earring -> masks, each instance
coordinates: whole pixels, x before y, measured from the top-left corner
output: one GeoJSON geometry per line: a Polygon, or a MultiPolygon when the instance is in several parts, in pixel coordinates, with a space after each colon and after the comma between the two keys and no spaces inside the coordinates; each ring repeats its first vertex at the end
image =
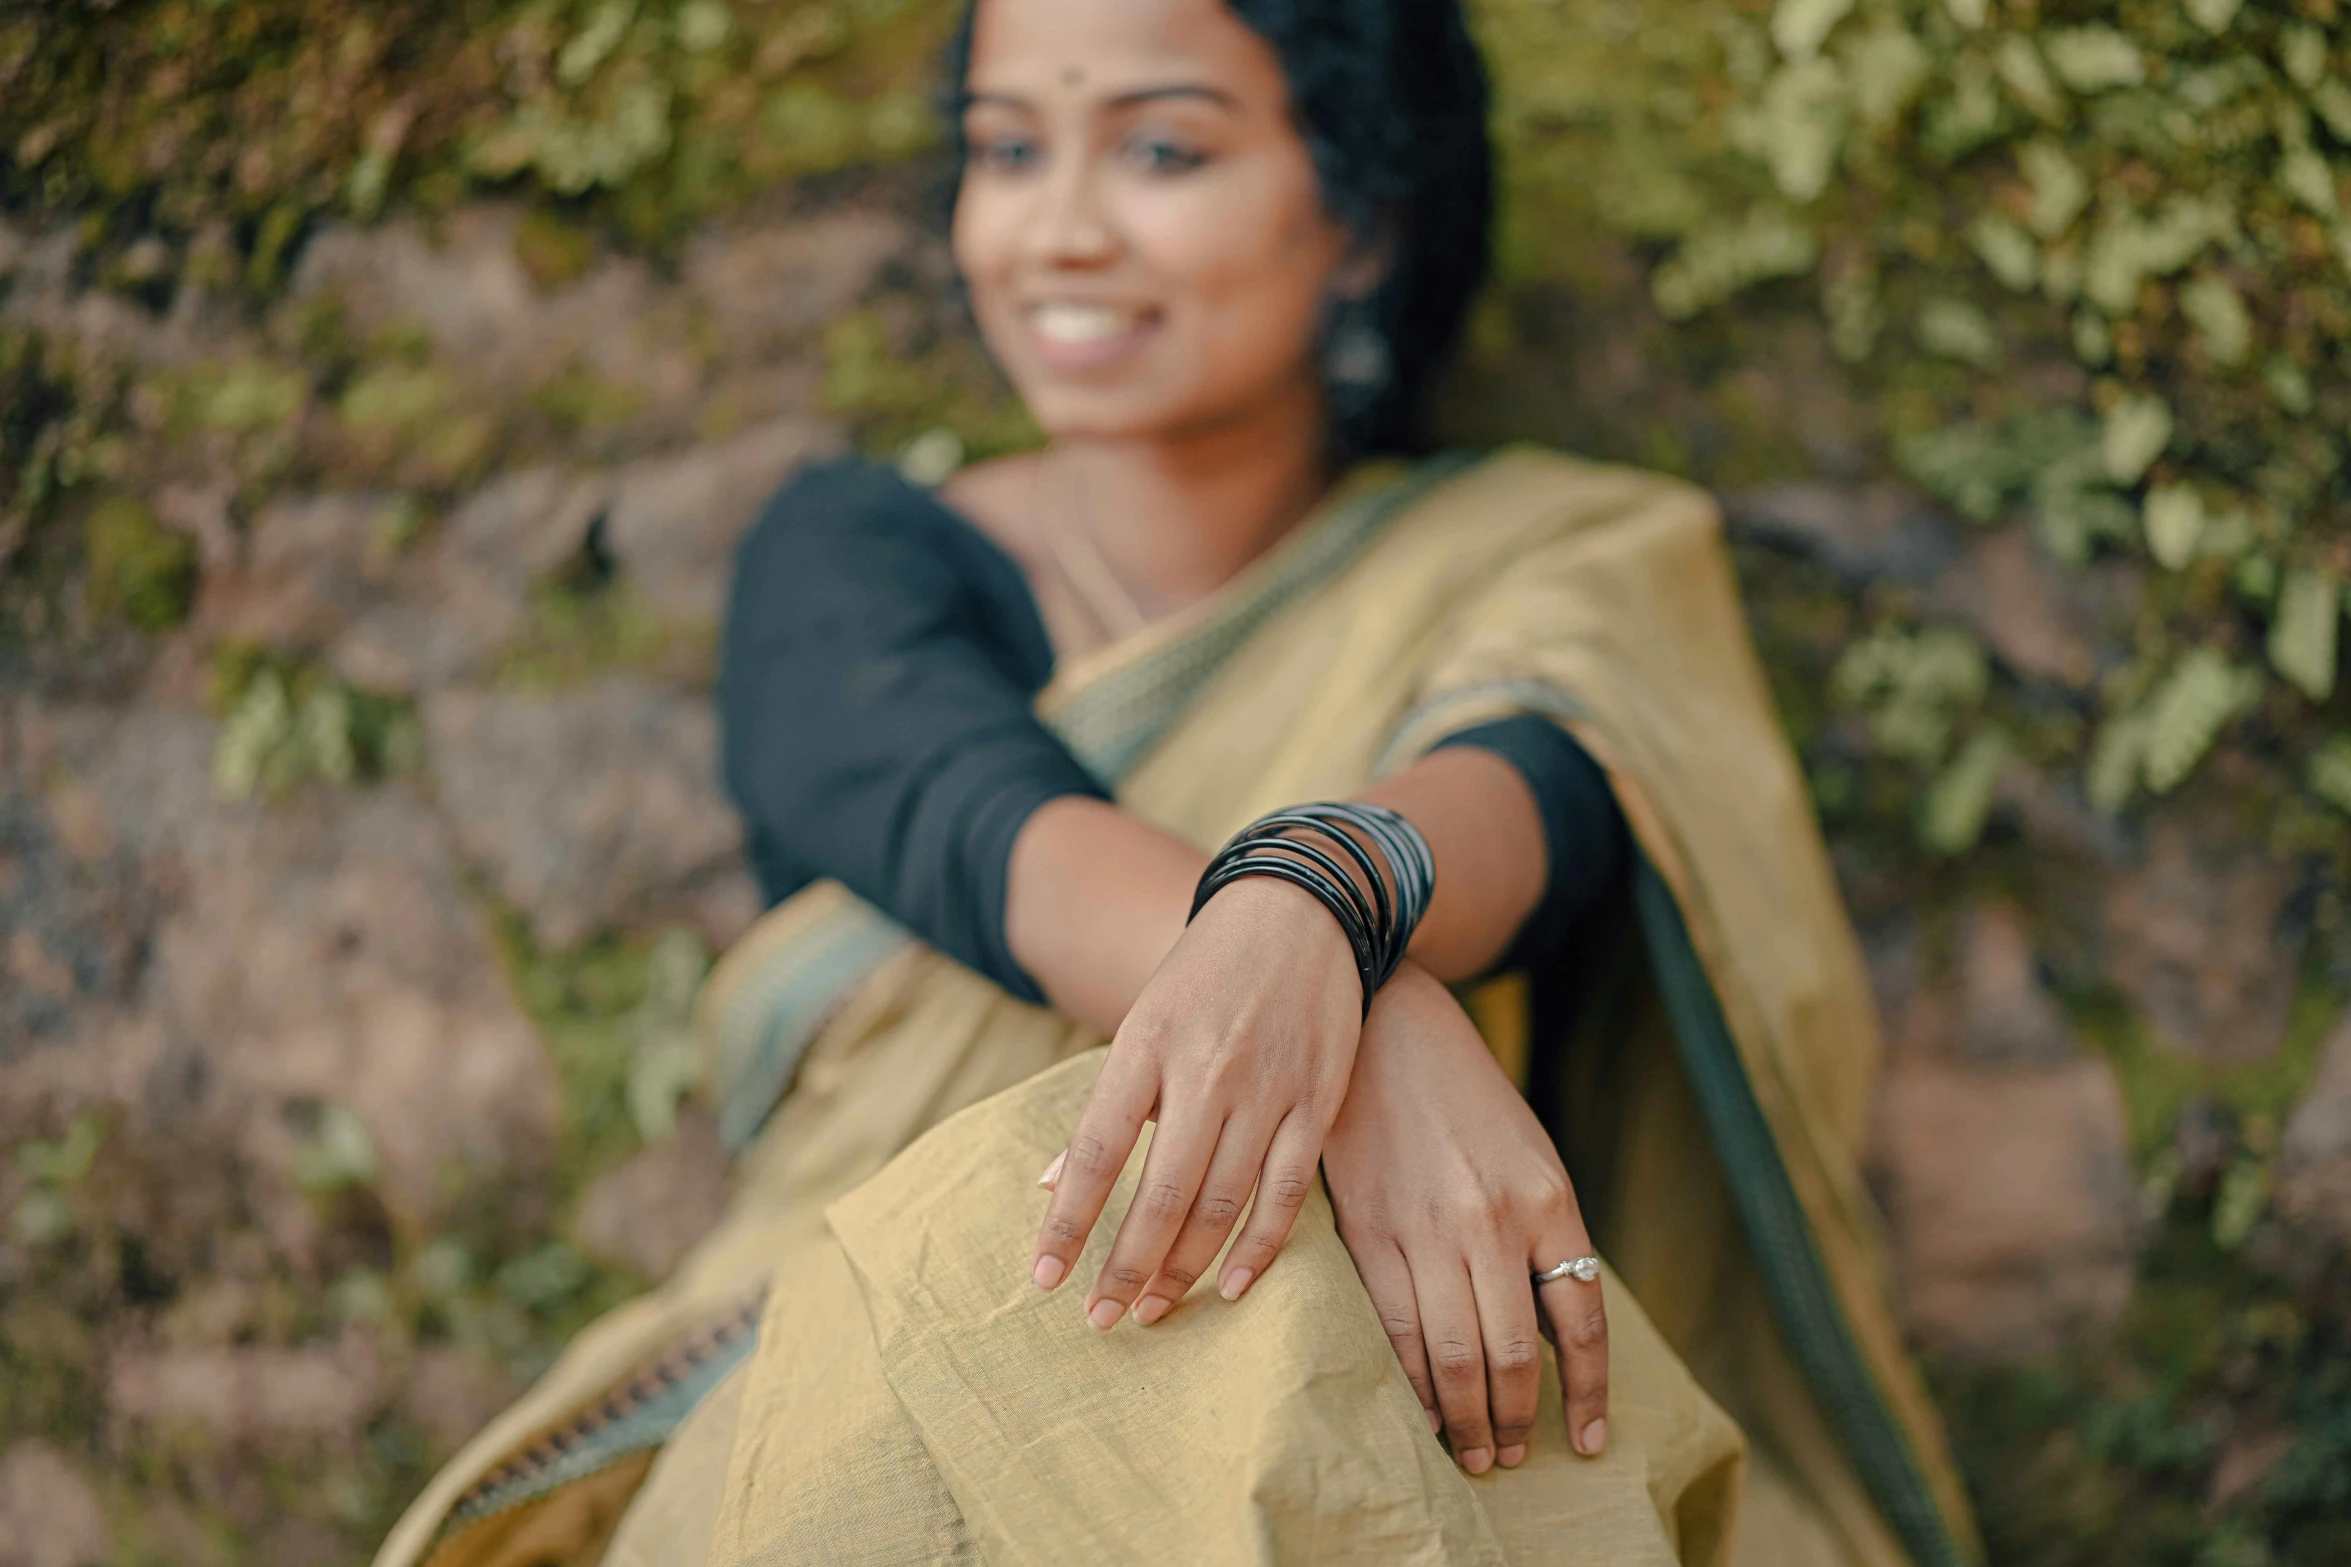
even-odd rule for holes
{"type": "Polygon", "coordinates": [[[1384,334],[1379,330],[1370,299],[1353,299],[1335,302],[1325,349],[1325,378],[1334,389],[1370,398],[1384,390],[1393,374],[1392,354],[1384,334]]]}

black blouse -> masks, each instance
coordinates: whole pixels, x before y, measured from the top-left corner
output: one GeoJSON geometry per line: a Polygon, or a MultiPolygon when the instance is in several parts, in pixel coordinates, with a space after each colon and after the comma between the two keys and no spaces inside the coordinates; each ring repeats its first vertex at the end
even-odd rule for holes
{"type": "MultiPolygon", "coordinates": [[[[1003,921],[1011,845],[1030,813],[1051,799],[1071,795],[1107,798],[1107,791],[1034,716],[1031,702],[1053,674],[1053,649],[1020,567],[969,521],[888,469],[846,460],[805,469],[771,500],[739,548],[722,644],[718,695],[725,781],[745,819],[752,864],[771,903],[822,876],[836,879],[932,944],[1027,1001],[1043,998],[1008,948],[1003,921]]],[[[1562,727],[1528,715],[1480,726],[1445,740],[1498,753],[1526,778],[1543,816],[1550,870],[1545,896],[1516,939],[1505,967],[1551,952],[1627,870],[1630,837],[1601,769],[1562,727]]]]}

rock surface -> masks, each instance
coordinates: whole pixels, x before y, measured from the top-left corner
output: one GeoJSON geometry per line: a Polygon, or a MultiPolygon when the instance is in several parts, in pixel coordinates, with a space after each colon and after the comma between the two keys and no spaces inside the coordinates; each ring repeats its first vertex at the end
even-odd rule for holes
{"type": "Polygon", "coordinates": [[[731,1161],[708,1115],[687,1113],[670,1141],[643,1150],[601,1177],[582,1195],[570,1232],[583,1248],[612,1260],[645,1278],[661,1278],[719,1218],[730,1185],[731,1161]]]}
{"type": "Polygon", "coordinates": [[[2111,1066],[2092,1057],[2050,1067],[1988,1071],[1908,1054],[1892,1061],[1880,1089],[1875,1128],[1875,1162],[1894,1233],[1901,1292],[1911,1330],[1925,1345],[1973,1359],[2018,1363],[2044,1357],[2112,1322],[2129,1298],[2137,1223],[2122,1101],[2111,1066]]]}
{"type": "Polygon", "coordinates": [[[597,931],[686,921],[717,943],[737,933],[759,907],[740,854],[740,825],[717,785],[717,724],[706,700],[634,679],[613,678],[573,691],[544,696],[495,690],[457,690],[431,698],[423,709],[435,784],[463,849],[508,902],[527,912],[538,941],[565,948],[597,931]]]}
{"type": "Polygon", "coordinates": [[[2281,1215],[2315,1228],[2338,1246],[2351,1250],[2351,1016],[2336,1025],[2323,1048],[2318,1071],[2304,1099],[2285,1126],[2276,1171],[2276,1204],[2281,1215]]]}
{"type": "Polygon", "coordinates": [[[2274,1054],[2282,1039],[2295,990],[2296,947],[2282,928],[2294,882],[2293,868],[2225,837],[2192,838],[2179,824],[2167,821],[2154,830],[2144,864],[2110,880],[2104,891],[2103,930],[2108,949],[2106,970],[2163,1046],[2223,1066],[2262,1060],[2274,1054]]]}
{"type": "Polygon", "coordinates": [[[0,1567],[100,1567],[114,1559],[108,1530],[95,1491],[60,1452],[40,1441],[28,1439],[14,1443],[0,1454],[0,1567]]]}

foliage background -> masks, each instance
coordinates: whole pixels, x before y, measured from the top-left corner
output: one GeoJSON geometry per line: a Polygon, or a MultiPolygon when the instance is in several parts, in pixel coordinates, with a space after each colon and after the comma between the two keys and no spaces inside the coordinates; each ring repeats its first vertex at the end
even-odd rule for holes
{"type": "MultiPolygon", "coordinates": [[[[1453,440],[1537,439],[1686,474],[1724,494],[1766,660],[1863,925],[1947,992],[1986,900],[2021,914],[2063,1037],[2120,1095],[2131,1179],[2128,1298],[2064,1328],[2084,1354],[1939,1354],[1937,1374],[2001,1561],[2320,1563],[2351,1553],[2351,1389],[2337,1232],[2298,1223],[2280,1160],[2351,981],[2341,944],[2351,770],[2338,641],[2351,562],[2343,441],[2351,416],[2351,32],[2328,0],[1480,0],[1507,171],[1500,268],[1444,407],[1453,440]],[[2138,983],[2127,932],[2140,899],[2217,897],[2245,918],[2261,1004],[2212,1002],[2190,952],[2138,983]],[[2211,876],[2145,884],[2171,842],[2211,876]]],[[[521,265],[552,296],[619,256],[673,276],[700,233],[862,207],[920,220],[938,194],[933,63],[954,9],[940,0],[122,0],[0,19],[0,214],[26,234],[68,234],[73,282],[167,340],[195,314],[238,324],[233,353],[168,354],[27,312],[0,313],[0,588],[10,679],[49,693],[122,690],[170,649],[201,639],[221,794],[269,799],[414,775],[424,746],[413,702],[322,665],[309,650],[202,634],[203,552],[155,498],[189,471],[226,472],[238,527],[285,494],[351,487],[390,497],[373,524],[395,554],[492,476],[538,462],[611,462],[731,433],[723,395],[672,418],[626,375],[579,362],[524,387],[476,378],[414,331],[360,331],[290,282],[318,237],[508,211],[521,265]]],[[[391,1338],[476,1340],[520,1373],[630,1281],[569,1249],[548,1215],[662,1128],[638,1061],[692,956],[625,929],[549,947],[496,908],[509,974],[564,1073],[566,1149],[542,1195],[465,1239],[397,1229],[357,1273],[294,1282],[277,1337],[300,1343],[360,1319],[391,1338]]],[[[38,1433],[98,1472],[123,1559],[165,1559],[163,1515],[192,1516],[233,1560],[255,1546],[251,1508],[209,1490],[199,1457],[91,1415],[97,1326],[147,1310],[90,1181],[107,1120],[52,1107],[19,1148],[13,1267],[0,1270],[0,1435],[38,1433]]],[[[877,454],[989,453],[1027,438],[948,300],[933,247],[884,272],[810,344],[819,405],[877,454]]],[[[603,670],[698,667],[697,635],[574,573],[540,580],[504,681],[556,689],[603,670]]],[[[286,1468],[283,1489],[350,1560],[439,1454],[389,1415],[353,1451],[286,1468]]],[[[368,1142],[327,1112],[306,1143],[321,1203],[369,1186],[368,1142]]],[[[1909,991],[1887,995],[1900,1048],[1909,991]]]]}

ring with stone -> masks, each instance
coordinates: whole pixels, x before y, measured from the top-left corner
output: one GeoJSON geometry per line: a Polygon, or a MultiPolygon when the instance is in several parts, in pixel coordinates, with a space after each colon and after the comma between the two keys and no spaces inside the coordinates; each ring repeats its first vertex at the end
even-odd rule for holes
{"type": "Polygon", "coordinates": [[[1563,1261],[1550,1270],[1532,1275],[1537,1285],[1550,1283],[1566,1277],[1573,1277],[1581,1282],[1590,1283],[1599,1278],[1600,1262],[1596,1256],[1587,1255],[1563,1261]]]}

